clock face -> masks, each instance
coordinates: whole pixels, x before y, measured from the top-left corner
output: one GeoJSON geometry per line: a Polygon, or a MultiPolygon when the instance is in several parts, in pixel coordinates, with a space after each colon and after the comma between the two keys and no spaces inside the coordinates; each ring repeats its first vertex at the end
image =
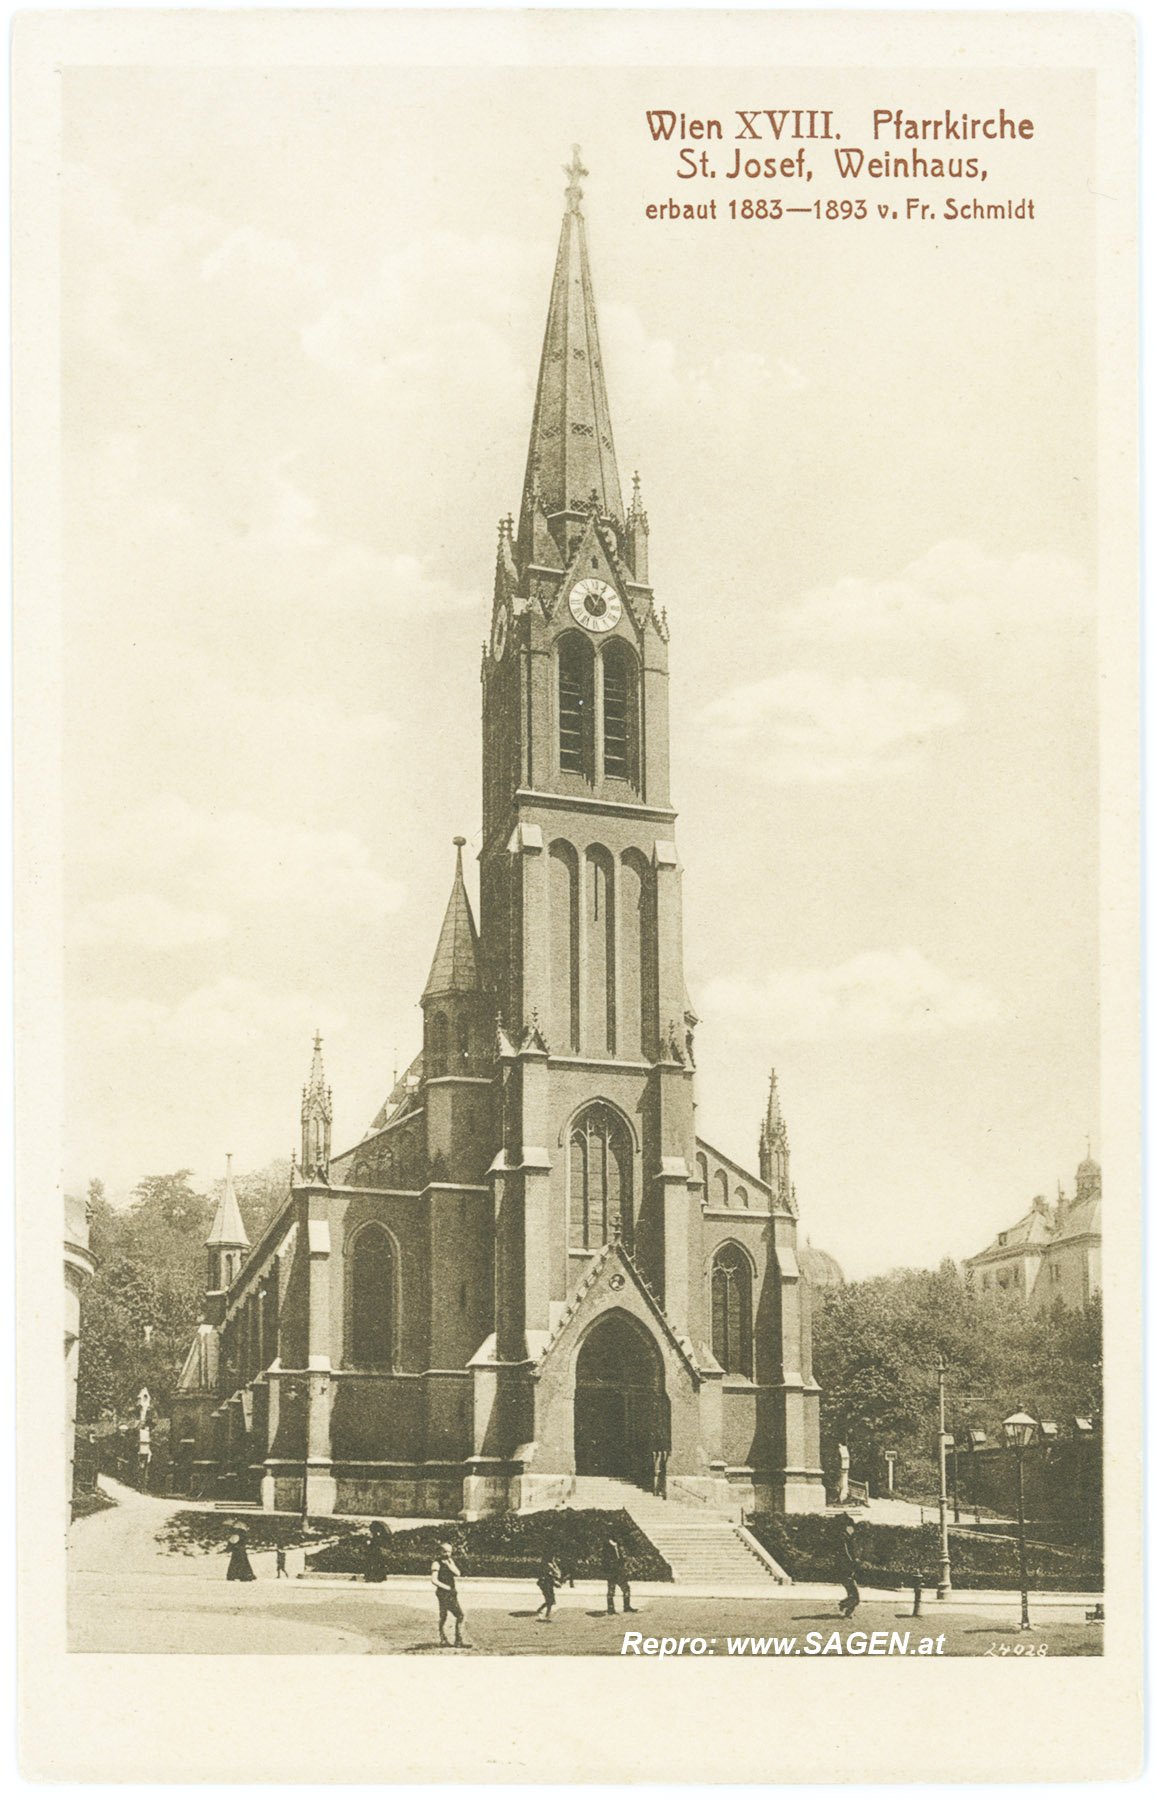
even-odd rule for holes
{"type": "Polygon", "coordinates": [[[493,643],[492,647],[495,660],[501,661],[504,655],[508,640],[509,622],[509,609],[504,603],[498,613],[494,628],[493,643]]]}
{"type": "Polygon", "coordinates": [[[620,598],[609,583],[594,577],[586,577],[576,583],[570,592],[569,603],[571,614],[577,623],[590,632],[601,633],[611,630],[620,620],[622,609],[620,598]]]}

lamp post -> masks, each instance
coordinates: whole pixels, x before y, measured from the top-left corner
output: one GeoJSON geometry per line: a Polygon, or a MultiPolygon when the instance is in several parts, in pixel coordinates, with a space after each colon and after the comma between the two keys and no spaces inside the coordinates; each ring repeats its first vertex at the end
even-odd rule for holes
{"type": "Polygon", "coordinates": [[[1033,1440],[1038,1424],[1026,1411],[1021,1411],[1003,1420],[1003,1428],[1007,1441],[1015,1447],[1017,1452],[1018,1478],[1019,1550],[1021,1605],[1021,1631],[1029,1631],[1031,1627],[1029,1618],[1024,1505],[1024,1451],[1033,1440]]]}
{"type": "Polygon", "coordinates": [[[944,1356],[940,1352],[938,1360],[939,1433],[938,1437],[939,1459],[939,1512],[940,1566],[937,1596],[940,1600],[948,1597],[951,1592],[951,1574],[948,1524],[947,1519],[948,1503],[946,1454],[948,1437],[945,1421],[945,1378],[946,1364],[944,1356]]]}

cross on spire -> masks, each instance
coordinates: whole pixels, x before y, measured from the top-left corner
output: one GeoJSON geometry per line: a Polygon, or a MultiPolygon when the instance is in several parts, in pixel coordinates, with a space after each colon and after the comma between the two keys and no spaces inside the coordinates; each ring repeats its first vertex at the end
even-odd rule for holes
{"type": "Polygon", "coordinates": [[[582,165],[580,147],[575,144],[572,148],[571,163],[565,166],[564,171],[569,179],[566,191],[568,209],[579,213],[582,196],[581,179],[589,174],[589,170],[582,165]]]}

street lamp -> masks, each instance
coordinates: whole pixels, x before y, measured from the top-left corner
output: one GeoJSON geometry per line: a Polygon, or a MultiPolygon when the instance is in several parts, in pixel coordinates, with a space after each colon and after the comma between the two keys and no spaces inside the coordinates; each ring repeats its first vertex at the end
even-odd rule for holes
{"type": "Polygon", "coordinates": [[[1021,1411],[1003,1420],[1003,1429],[1008,1443],[1016,1447],[1018,1470],[1019,1557],[1020,1570],[1021,1618],[1020,1630],[1027,1631],[1031,1629],[1029,1617],[1024,1504],[1024,1451],[1033,1440],[1038,1424],[1026,1411],[1021,1411]]]}
{"type": "Polygon", "coordinates": [[[940,1353],[938,1359],[939,1439],[939,1473],[940,1481],[939,1504],[940,1566],[937,1596],[940,1600],[949,1597],[951,1590],[951,1575],[947,1510],[948,1506],[946,1453],[948,1438],[945,1422],[945,1378],[946,1364],[945,1357],[940,1353]]]}

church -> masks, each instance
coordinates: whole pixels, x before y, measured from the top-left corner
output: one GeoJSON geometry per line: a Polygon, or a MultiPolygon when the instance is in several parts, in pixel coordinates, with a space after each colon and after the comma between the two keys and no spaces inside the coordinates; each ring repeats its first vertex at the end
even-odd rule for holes
{"type": "Polygon", "coordinates": [[[456,870],[422,998],[423,1046],[358,1143],[337,1152],[319,1037],[302,1099],[300,1150],[284,1205],[256,1245],[249,1243],[230,1177],[208,1238],[206,1308],[174,1401],[173,1444],[180,1486],[315,1514],[466,1517],[580,1500],[583,1476],[649,1485],[658,1454],[670,1489],[731,1510],[819,1511],[824,1504],[807,1285],[799,1265],[797,1204],[777,1078],[772,1076],[755,1172],[695,1134],[695,1015],[683,975],[680,869],[671,796],[668,677],[671,628],[650,584],[649,526],[636,476],[627,510],[617,469],[588,254],[580,157],[574,152],[550,296],[519,516],[499,525],[491,630],[482,658],[482,840],[476,921],[456,840],[456,870]]]}

